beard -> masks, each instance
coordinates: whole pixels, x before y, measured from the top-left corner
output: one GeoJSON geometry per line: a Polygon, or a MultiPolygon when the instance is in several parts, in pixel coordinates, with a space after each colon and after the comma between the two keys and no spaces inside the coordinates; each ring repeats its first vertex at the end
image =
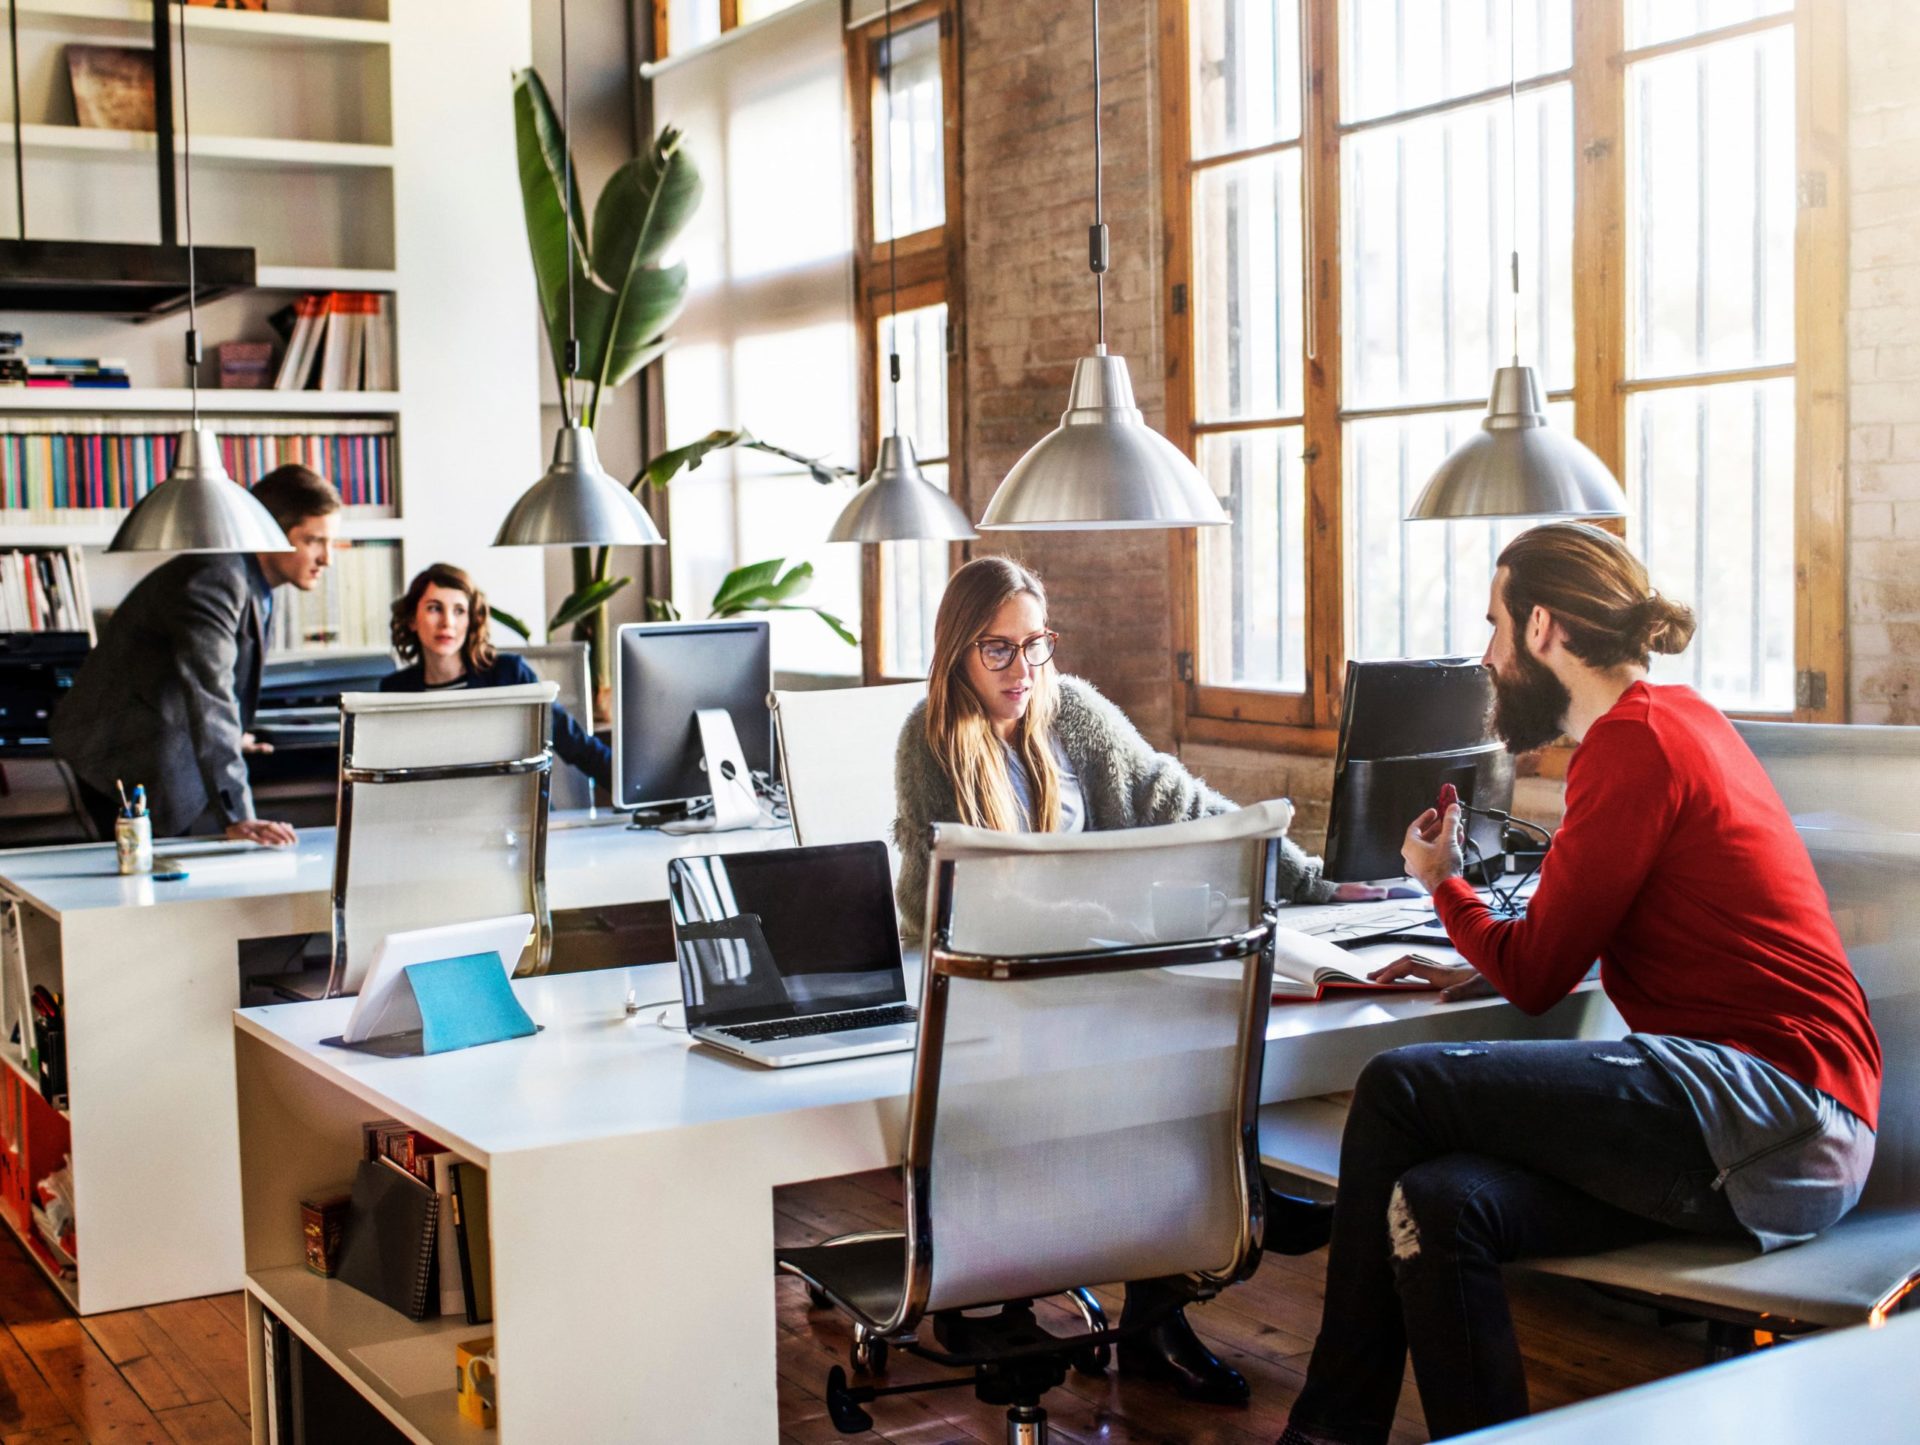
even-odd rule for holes
{"type": "Polygon", "coordinates": [[[1527,648],[1524,638],[1517,638],[1511,674],[1494,669],[1495,701],[1491,726],[1512,754],[1531,752],[1560,738],[1572,699],[1566,686],[1527,648]]]}

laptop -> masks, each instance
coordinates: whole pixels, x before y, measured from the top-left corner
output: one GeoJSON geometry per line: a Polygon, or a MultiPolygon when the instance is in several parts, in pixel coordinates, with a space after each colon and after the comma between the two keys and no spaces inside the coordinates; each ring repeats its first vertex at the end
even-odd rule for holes
{"type": "Polygon", "coordinates": [[[907,1050],[915,1043],[917,1011],[907,1003],[887,848],[880,841],[672,859],[668,869],[670,907],[688,1031],[696,1040],[766,1067],[784,1067],[907,1050]]]}

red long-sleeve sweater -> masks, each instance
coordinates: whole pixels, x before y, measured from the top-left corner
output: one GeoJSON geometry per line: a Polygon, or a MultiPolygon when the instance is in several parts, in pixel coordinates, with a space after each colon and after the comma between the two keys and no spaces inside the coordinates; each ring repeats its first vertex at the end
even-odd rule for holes
{"type": "Polygon", "coordinates": [[[1636,683],[1589,730],[1568,767],[1565,814],[1524,919],[1497,920],[1463,879],[1448,880],[1434,898],[1453,945],[1506,997],[1528,1013],[1540,1013],[1566,995],[1599,957],[1603,987],[1631,1029],[1738,1047],[1828,1094],[1876,1128],[1882,1059],[1864,995],[1852,974],[1806,848],[1759,762],[1722,714],[1689,688],[1636,683]]]}

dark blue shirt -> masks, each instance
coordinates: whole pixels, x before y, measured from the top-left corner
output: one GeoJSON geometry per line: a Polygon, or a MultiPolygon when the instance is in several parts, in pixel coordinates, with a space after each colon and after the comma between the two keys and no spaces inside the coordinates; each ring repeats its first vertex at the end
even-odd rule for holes
{"type": "MultiPolygon", "coordinates": [[[[421,692],[531,684],[539,681],[531,668],[520,656],[499,652],[489,668],[469,672],[455,682],[430,686],[425,681],[423,664],[416,662],[381,679],[378,686],[381,692],[421,692]]],[[[556,755],[604,786],[611,786],[611,750],[579,725],[557,702],[553,707],[553,748],[556,755]]]]}
{"type": "Polygon", "coordinates": [[[248,553],[245,560],[251,584],[260,604],[263,634],[269,629],[273,610],[273,585],[268,581],[257,555],[248,553]]]}

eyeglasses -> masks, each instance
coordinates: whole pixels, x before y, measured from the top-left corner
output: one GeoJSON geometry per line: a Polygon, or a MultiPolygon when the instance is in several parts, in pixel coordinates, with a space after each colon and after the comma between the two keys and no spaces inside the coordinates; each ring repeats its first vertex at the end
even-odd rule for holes
{"type": "Polygon", "coordinates": [[[978,649],[984,666],[990,671],[997,672],[1010,668],[1016,654],[1023,655],[1029,666],[1037,668],[1050,660],[1054,654],[1058,636],[1056,632],[1046,631],[1017,644],[1001,638],[977,639],[972,645],[978,649]]]}

